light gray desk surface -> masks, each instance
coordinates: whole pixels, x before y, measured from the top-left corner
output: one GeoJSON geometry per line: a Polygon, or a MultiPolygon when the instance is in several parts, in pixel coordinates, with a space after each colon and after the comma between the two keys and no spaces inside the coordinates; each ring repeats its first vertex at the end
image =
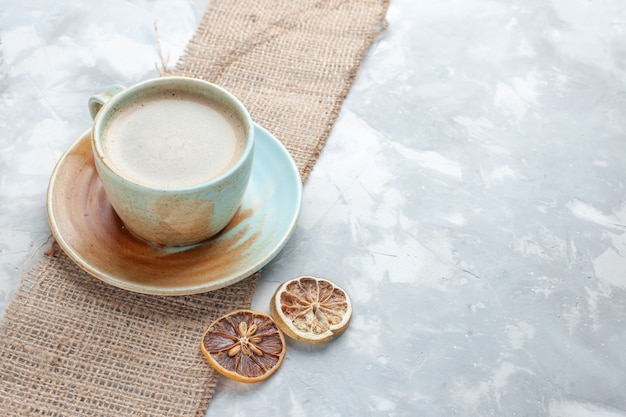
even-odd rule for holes
{"type": "MultiPolygon", "coordinates": [[[[611,417],[626,415],[626,2],[619,0],[390,0],[387,31],[371,46],[321,157],[304,188],[303,208],[296,232],[283,252],[264,270],[252,307],[266,312],[268,299],[279,282],[305,273],[325,277],[345,287],[354,299],[354,317],[347,334],[319,348],[290,343],[287,357],[278,373],[261,384],[245,385],[221,379],[207,415],[255,416],[502,416],[611,417]]],[[[45,210],[45,195],[50,172],[65,149],[91,124],[85,102],[89,95],[113,83],[130,84],[158,75],[159,51],[156,45],[154,23],[158,28],[163,54],[173,66],[200,19],[207,2],[178,0],[82,2],[30,0],[0,0],[0,37],[3,53],[0,98],[0,313],[7,307],[25,268],[38,260],[50,236],[45,210]]]]}

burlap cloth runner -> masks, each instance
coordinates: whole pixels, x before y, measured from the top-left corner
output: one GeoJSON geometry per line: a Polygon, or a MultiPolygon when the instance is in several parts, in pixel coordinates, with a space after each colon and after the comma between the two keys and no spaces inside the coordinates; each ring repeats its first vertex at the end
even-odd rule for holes
{"type": "MultiPolygon", "coordinates": [[[[234,309],[249,307],[258,274],[230,287],[201,295],[164,297],[135,294],[106,285],[82,271],[55,245],[32,270],[24,276],[0,326],[0,416],[203,416],[216,386],[217,376],[204,359],[198,348],[201,334],[212,320],[234,309]]],[[[205,79],[222,85],[239,97],[249,109],[254,119],[281,140],[292,154],[304,180],[313,166],[349,89],[364,53],[376,35],[383,30],[388,0],[231,0],[212,0],[184,55],[169,73],[205,79]]]]}

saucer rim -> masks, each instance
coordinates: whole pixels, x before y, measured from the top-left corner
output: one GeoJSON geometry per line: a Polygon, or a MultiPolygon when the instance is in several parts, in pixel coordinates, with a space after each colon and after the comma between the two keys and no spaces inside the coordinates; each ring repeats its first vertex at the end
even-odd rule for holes
{"type": "MultiPolygon", "coordinates": [[[[253,122],[256,137],[260,131],[269,142],[278,147],[282,152],[282,157],[288,166],[291,179],[296,185],[290,192],[295,202],[292,218],[275,245],[270,246],[245,267],[232,274],[221,277],[208,277],[206,281],[199,284],[161,287],[162,286],[135,283],[116,276],[109,271],[103,271],[99,268],[92,267],[88,261],[65,239],[56,221],[59,215],[55,210],[53,201],[59,173],[71,152],[77,148],[82,141],[90,140],[91,129],[87,130],[76,139],[65,151],[56,163],[49,180],[46,198],[46,209],[49,226],[56,241],[69,258],[81,268],[92,276],[115,287],[137,293],[152,295],[171,296],[199,294],[217,290],[232,285],[245,279],[258,272],[279,254],[294,233],[302,207],[302,180],[295,161],[283,144],[272,134],[266,129],[257,123],[253,122]]],[[[177,247],[175,251],[184,250],[185,247],[177,247]]],[[[200,244],[186,246],[192,248],[200,244]]]]}

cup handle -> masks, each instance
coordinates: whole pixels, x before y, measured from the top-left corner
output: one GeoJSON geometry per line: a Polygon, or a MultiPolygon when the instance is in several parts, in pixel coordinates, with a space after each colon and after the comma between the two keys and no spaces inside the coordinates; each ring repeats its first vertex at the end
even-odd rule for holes
{"type": "Polygon", "coordinates": [[[104,104],[108,101],[115,95],[126,89],[125,87],[120,85],[113,85],[102,92],[98,94],[94,95],[89,98],[88,105],[88,109],[93,120],[97,114],[104,104]]]}

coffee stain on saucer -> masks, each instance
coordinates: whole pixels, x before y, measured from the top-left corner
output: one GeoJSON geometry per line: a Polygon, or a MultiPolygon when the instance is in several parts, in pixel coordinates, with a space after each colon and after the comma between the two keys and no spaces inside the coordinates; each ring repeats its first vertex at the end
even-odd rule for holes
{"type": "Polygon", "coordinates": [[[85,135],[65,156],[64,167],[53,174],[55,189],[49,189],[48,204],[54,205],[54,212],[64,214],[49,220],[55,237],[63,249],[74,261],[93,275],[113,285],[133,291],[164,295],[188,294],[217,289],[240,281],[261,268],[254,265],[242,276],[242,267],[251,259],[259,259],[259,264],[263,262],[263,256],[256,252],[264,247],[260,239],[270,239],[262,236],[264,217],[256,218],[254,230],[250,227],[250,220],[257,215],[257,208],[247,207],[239,210],[229,224],[215,236],[203,242],[189,246],[173,247],[150,243],[135,236],[125,227],[111,206],[95,169],[88,135],[85,135]]]}

